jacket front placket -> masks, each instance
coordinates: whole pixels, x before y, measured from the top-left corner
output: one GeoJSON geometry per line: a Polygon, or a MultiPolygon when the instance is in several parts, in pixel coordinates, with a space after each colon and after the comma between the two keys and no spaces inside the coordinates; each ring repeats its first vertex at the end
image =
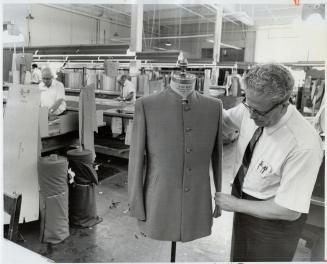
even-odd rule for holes
{"type": "Polygon", "coordinates": [[[184,241],[186,232],[185,227],[188,226],[187,221],[190,221],[187,216],[187,211],[191,210],[187,206],[187,201],[192,193],[192,188],[190,179],[192,172],[192,158],[194,154],[194,150],[192,142],[192,130],[194,129],[192,126],[192,120],[193,116],[192,112],[192,100],[188,100],[188,103],[182,103],[182,110],[183,128],[184,150],[184,157],[182,187],[182,199],[181,222],[181,240],[184,241]]]}

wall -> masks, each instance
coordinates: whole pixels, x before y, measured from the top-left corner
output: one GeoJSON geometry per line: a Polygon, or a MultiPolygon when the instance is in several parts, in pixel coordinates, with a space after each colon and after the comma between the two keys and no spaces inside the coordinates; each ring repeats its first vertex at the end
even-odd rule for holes
{"type": "Polygon", "coordinates": [[[20,33],[22,33],[20,37],[16,36],[7,36],[7,35],[3,33],[3,46],[6,47],[13,47],[14,44],[12,42],[15,40],[17,46],[23,45],[25,37],[26,31],[26,18],[25,18],[28,14],[29,12],[28,7],[29,9],[29,5],[21,4],[4,4],[2,9],[3,13],[3,22],[12,21],[14,24],[15,32],[16,30],[20,33]]]}
{"type": "Polygon", "coordinates": [[[303,24],[291,25],[287,26],[261,27],[257,28],[255,50],[255,62],[268,62],[272,61],[279,62],[314,61],[320,61],[325,60],[326,56],[327,38],[327,31],[326,26],[313,25],[301,23],[303,24]]]}
{"type": "MultiPolygon", "coordinates": [[[[230,23],[223,23],[221,41],[223,43],[236,46],[245,49],[245,61],[250,62],[254,62],[254,51],[256,34],[253,28],[248,29],[247,27],[230,23]]],[[[169,40],[174,45],[169,49],[181,49],[188,52],[190,54],[190,58],[201,58],[201,52],[202,48],[213,48],[213,43],[208,41],[209,39],[213,39],[213,37],[208,37],[204,38],[197,38],[181,39],[179,44],[179,39],[173,40],[169,40]]],[[[191,35],[214,34],[214,23],[203,23],[201,24],[191,24],[182,26],[181,35],[191,35]]],[[[171,27],[169,34],[170,36],[174,35],[179,35],[178,25],[174,26],[176,27],[171,27]]],[[[160,47],[168,48],[161,45],[160,47]]]]}
{"type": "Polygon", "coordinates": [[[30,21],[31,42],[30,43],[31,46],[63,45],[86,44],[96,44],[96,20],[92,18],[87,17],[70,13],[70,12],[59,10],[53,8],[40,5],[31,5],[31,14],[33,15],[34,19],[30,21]]]}
{"type": "MultiPolygon", "coordinates": [[[[29,5],[15,4],[13,5],[4,5],[4,12],[3,21],[13,20],[23,34],[25,41],[25,46],[38,46],[61,45],[96,44],[97,19],[76,14],[46,6],[37,4],[29,5]],[[26,17],[30,12],[34,18],[30,20],[29,29],[28,28],[28,21],[26,17]],[[28,31],[30,32],[30,42],[29,44],[28,31]]],[[[121,42],[115,42],[111,40],[115,32],[118,32],[120,37],[130,37],[130,28],[114,24],[104,21],[100,21],[99,36],[98,44],[121,44],[121,42]]]]}

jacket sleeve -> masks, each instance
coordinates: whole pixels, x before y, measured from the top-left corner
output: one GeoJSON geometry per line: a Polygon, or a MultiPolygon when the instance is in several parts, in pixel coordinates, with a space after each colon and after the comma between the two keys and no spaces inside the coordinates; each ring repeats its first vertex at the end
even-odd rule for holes
{"type": "MultiPolygon", "coordinates": [[[[219,102],[219,109],[217,132],[216,136],[215,145],[212,154],[212,158],[211,160],[213,172],[213,178],[216,191],[216,192],[220,192],[221,190],[222,174],[222,146],[223,142],[222,133],[222,104],[220,100],[219,102]]],[[[215,206],[215,211],[214,209],[213,217],[217,218],[221,215],[221,211],[219,207],[215,206]]]]}
{"type": "Polygon", "coordinates": [[[128,199],[130,211],[130,216],[134,217],[140,220],[145,220],[144,195],[143,185],[144,179],[143,173],[144,169],[145,152],[146,130],[145,118],[142,100],[141,99],[136,101],[135,105],[135,109],[132,132],[130,151],[129,157],[128,174],[128,199]]]}

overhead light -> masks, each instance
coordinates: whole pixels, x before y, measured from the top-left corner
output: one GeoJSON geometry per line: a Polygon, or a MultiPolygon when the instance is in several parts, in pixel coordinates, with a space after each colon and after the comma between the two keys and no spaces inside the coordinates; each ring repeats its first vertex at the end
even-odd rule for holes
{"type": "Polygon", "coordinates": [[[234,45],[226,44],[221,42],[221,46],[228,48],[230,48],[238,50],[242,50],[242,48],[234,45]]]}
{"type": "Polygon", "coordinates": [[[168,49],[157,47],[151,47],[152,49],[163,50],[161,51],[166,51],[168,49]]]}
{"type": "Polygon", "coordinates": [[[171,46],[173,45],[169,42],[165,43],[166,46],[171,46]]]}
{"type": "MultiPolygon", "coordinates": [[[[243,49],[237,46],[228,44],[221,42],[220,45],[222,47],[230,48],[240,50],[243,49]]],[[[206,39],[206,41],[210,43],[214,43],[214,40],[212,39],[206,39]]]]}
{"type": "Polygon", "coordinates": [[[27,17],[26,15],[26,19],[31,20],[35,18],[29,13],[27,17]]]}

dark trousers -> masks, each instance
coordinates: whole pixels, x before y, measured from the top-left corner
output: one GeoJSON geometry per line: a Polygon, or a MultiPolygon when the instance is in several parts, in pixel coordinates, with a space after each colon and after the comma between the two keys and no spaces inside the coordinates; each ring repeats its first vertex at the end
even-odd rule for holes
{"type": "MultiPolygon", "coordinates": [[[[235,262],[276,261],[292,261],[301,233],[302,229],[308,215],[302,214],[296,221],[278,220],[266,220],[240,213],[235,213],[234,216],[233,231],[232,240],[231,261],[235,262]]],[[[242,199],[253,200],[260,200],[244,193],[243,192],[242,199]]]]}

